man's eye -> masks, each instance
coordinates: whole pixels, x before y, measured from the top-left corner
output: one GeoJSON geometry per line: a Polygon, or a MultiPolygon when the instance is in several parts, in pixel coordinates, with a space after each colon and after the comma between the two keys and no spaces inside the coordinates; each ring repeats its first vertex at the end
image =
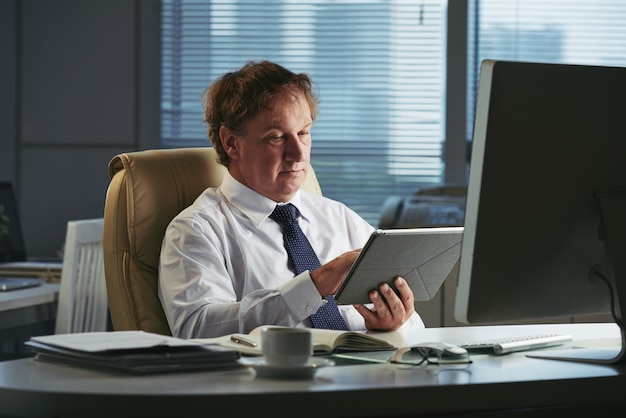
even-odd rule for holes
{"type": "Polygon", "coordinates": [[[273,135],[268,137],[267,136],[266,140],[268,143],[277,144],[284,142],[285,138],[285,136],[283,135],[273,135]]]}

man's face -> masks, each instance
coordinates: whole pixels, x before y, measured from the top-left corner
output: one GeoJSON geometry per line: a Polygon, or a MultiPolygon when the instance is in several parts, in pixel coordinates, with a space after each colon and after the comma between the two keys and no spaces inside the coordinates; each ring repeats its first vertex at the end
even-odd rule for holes
{"type": "Polygon", "coordinates": [[[229,166],[230,173],[240,182],[276,202],[285,202],[291,199],[301,186],[307,176],[310,164],[311,137],[310,132],[313,123],[309,106],[304,97],[299,93],[294,97],[290,94],[282,94],[275,97],[270,103],[269,110],[262,110],[247,123],[243,135],[237,135],[225,127],[219,133],[225,149],[232,159],[229,166]]]}

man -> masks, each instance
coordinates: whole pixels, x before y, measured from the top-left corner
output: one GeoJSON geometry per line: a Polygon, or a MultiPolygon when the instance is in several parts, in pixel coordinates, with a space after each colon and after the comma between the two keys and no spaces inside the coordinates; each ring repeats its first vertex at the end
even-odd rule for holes
{"type": "MultiPolygon", "coordinates": [[[[226,74],[211,85],[202,96],[210,139],[221,163],[229,169],[219,189],[209,188],[173,220],[166,231],[161,252],[159,294],[173,335],[184,338],[209,338],[237,332],[246,333],[261,325],[314,326],[312,315],[335,306],[332,298],[374,228],[342,203],[300,190],[310,168],[311,129],[317,114],[318,102],[307,74],[296,74],[276,64],[265,61],[247,63],[238,71],[226,74]],[[286,203],[294,204],[298,223],[322,266],[297,273],[283,242],[283,226],[271,216],[275,208],[286,203]]],[[[399,292],[398,296],[387,284],[370,294],[372,304],[338,307],[344,324],[350,330],[391,330],[403,327],[424,327],[421,318],[415,313],[413,293],[401,277],[394,282],[399,292]]]]}

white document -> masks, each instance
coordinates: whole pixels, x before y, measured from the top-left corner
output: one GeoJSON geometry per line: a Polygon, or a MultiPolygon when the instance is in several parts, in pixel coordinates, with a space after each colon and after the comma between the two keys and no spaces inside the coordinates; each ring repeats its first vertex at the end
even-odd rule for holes
{"type": "Polygon", "coordinates": [[[128,350],[161,346],[177,347],[178,346],[199,346],[197,342],[141,331],[117,331],[115,332],[90,332],[84,333],[62,334],[32,337],[31,340],[35,342],[66,349],[93,353],[114,350],[128,350]]]}

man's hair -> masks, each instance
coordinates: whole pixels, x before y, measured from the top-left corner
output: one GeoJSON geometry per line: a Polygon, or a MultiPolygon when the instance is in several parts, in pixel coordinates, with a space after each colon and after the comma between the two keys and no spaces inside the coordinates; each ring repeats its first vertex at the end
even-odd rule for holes
{"type": "Polygon", "coordinates": [[[249,61],[237,71],[226,73],[211,84],[202,95],[202,103],[204,110],[204,121],[208,126],[208,136],[218,156],[219,162],[228,168],[230,158],[224,149],[219,136],[219,132],[222,125],[238,134],[243,134],[247,122],[262,110],[267,110],[270,102],[275,95],[285,93],[302,94],[309,105],[312,121],[317,117],[319,100],[313,90],[311,78],[305,73],[296,74],[277,64],[269,61],[263,61],[259,62],[249,61]]]}

